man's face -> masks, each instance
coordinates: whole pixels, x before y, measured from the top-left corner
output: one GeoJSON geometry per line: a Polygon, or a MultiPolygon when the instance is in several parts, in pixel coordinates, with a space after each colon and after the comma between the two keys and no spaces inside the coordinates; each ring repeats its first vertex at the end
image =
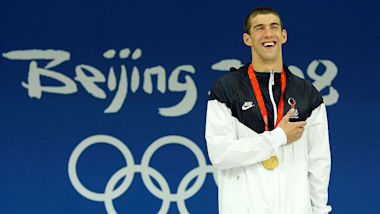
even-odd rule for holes
{"type": "Polygon", "coordinates": [[[283,56],[281,50],[283,42],[284,44],[287,38],[287,34],[285,30],[281,30],[280,20],[276,15],[272,14],[260,14],[251,19],[251,23],[250,34],[245,33],[243,37],[246,45],[251,46],[253,58],[257,58],[258,57],[265,61],[274,61],[283,56]]]}

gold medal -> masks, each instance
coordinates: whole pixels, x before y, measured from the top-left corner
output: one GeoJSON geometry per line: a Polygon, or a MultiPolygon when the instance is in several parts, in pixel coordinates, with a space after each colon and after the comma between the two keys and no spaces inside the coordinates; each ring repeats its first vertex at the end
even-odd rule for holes
{"type": "Polygon", "coordinates": [[[270,158],[264,161],[262,161],[262,165],[265,166],[263,167],[269,170],[273,170],[278,164],[278,158],[275,156],[271,156],[270,158]]]}

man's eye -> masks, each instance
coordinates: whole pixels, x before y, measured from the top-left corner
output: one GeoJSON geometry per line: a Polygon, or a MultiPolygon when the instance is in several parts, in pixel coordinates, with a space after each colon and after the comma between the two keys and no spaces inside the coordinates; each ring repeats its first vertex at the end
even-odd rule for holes
{"type": "Polygon", "coordinates": [[[277,26],[272,26],[272,29],[275,30],[279,29],[279,27],[277,26]]]}

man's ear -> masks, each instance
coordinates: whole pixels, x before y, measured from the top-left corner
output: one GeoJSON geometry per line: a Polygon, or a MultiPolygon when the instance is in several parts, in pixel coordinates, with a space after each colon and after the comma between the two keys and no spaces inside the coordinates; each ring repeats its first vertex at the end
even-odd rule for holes
{"type": "Polygon", "coordinates": [[[248,46],[252,46],[252,43],[250,35],[246,33],[243,34],[243,39],[244,43],[248,46]]]}
{"type": "Polygon", "coordinates": [[[287,39],[287,32],[284,28],[282,31],[282,44],[286,43],[287,39]]]}

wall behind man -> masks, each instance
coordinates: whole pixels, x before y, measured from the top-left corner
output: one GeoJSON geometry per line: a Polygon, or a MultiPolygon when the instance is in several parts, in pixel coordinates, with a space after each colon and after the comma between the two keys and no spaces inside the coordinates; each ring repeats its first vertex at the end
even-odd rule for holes
{"type": "MultiPolygon", "coordinates": [[[[2,82],[0,86],[1,108],[0,149],[1,185],[0,208],[2,213],[155,213],[217,213],[217,191],[206,149],[204,137],[205,116],[208,93],[215,79],[227,73],[230,66],[237,66],[250,62],[250,50],[242,43],[243,21],[252,8],[264,5],[258,1],[171,2],[149,1],[3,1],[0,10],[0,71],[2,82]]],[[[348,1],[280,2],[270,1],[266,4],[279,10],[288,33],[288,40],[284,47],[284,62],[290,66],[293,72],[313,82],[324,96],[328,111],[332,158],[332,168],[329,201],[335,213],[373,213],[376,209],[379,176],[378,157],[380,148],[377,133],[379,114],[378,83],[380,66],[378,53],[380,33],[378,26],[377,3],[366,1],[348,1]]]]}

